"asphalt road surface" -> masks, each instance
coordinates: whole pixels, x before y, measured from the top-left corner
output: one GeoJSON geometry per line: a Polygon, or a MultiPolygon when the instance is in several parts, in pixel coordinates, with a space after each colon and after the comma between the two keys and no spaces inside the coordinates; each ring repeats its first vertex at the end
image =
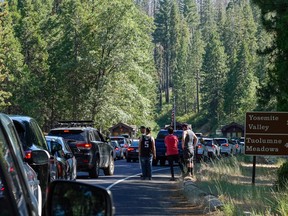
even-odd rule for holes
{"type": "MultiPolygon", "coordinates": [[[[141,172],[139,162],[133,162],[129,163],[124,159],[115,161],[115,171],[113,176],[105,176],[102,170],[100,171],[100,175],[98,179],[90,179],[87,173],[79,171],[77,181],[81,181],[90,184],[96,185],[107,188],[112,192],[114,204],[116,211],[115,215],[138,215],[136,216],[145,215],[182,215],[180,216],[188,215],[202,215],[203,207],[199,206],[194,206],[186,200],[181,189],[182,185],[179,179],[176,181],[169,181],[170,177],[170,170],[168,166],[157,166],[153,167],[152,180],[141,180],[140,176],[141,172]]],[[[174,167],[175,173],[175,177],[179,178],[180,172],[179,168],[176,166],[174,167]]]]}

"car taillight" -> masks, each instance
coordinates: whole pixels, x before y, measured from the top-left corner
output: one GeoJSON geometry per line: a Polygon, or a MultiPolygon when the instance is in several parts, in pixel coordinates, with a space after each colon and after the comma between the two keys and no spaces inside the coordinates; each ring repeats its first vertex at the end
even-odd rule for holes
{"type": "Polygon", "coordinates": [[[118,152],[119,148],[118,147],[115,148],[118,152]]]}
{"type": "Polygon", "coordinates": [[[131,151],[135,150],[133,149],[135,148],[130,148],[130,147],[126,150],[131,151]]]}
{"type": "Polygon", "coordinates": [[[240,146],[237,144],[234,146],[237,148],[240,146]]]}
{"type": "Polygon", "coordinates": [[[79,143],[81,144],[76,144],[76,147],[79,148],[90,149],[92,146],[92,144],[88,143],[79,143]]]}
{"type": "Polygon", "coordinates": [[[1,186],[0,191],[4,191],[5,189],[6,188],[2,187],[1,186]]]}
{"type": "Polygon", "coordinates": [[[212,147],[213,148],[215,148],[214,144],[212,147]]]}
{"type": "Polygon", "coordinates": [[[198,149],[203,147],[202,146],[202,145],[198,145],[198,149]]]}
{"type": "Polygon", "coordinates": [[[32,157],[32,151],[26,151],[25,154],[25,159],[31,159],[32,157]]]}
{"type": "Polygon", "coordinates": [[[226,143],[226,144],[221,145],[227,147],[230,145],[226,143]]]}

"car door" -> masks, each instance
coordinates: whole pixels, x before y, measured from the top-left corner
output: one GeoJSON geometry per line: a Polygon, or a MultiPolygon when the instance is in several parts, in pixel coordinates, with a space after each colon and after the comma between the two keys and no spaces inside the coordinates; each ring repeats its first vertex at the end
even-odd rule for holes
{"type": "Polygon", "coordinates": [[[38,215],[37,205],[37,201],[35,197],[31,194],[25,174],[23,165],[23,161],[17,155],[15,151],[15,146],[13,146],[12,139],[9,140],[9,129],[3,125],[2,118],[1,115],[0,128],[0,185],[1,189],[0,192],[0,203],[1,215],[38,215]]]}

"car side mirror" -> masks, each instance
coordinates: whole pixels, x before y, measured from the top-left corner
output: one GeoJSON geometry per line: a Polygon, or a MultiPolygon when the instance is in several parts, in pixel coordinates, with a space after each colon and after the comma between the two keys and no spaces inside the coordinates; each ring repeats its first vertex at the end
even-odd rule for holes
{"type": "Polygon", "coordinates": [[[110,190],[97,186],[86,184],[86,183],[70,181],[60,180],[56,180],[51,182],[49,188],[47,203],[45,210],[47,216],[66,215],[82,215],[89,216],[96,215],[111,216],[115,214],[115,209],[113,203],[112,195],[110,190]]]}
{"type": "Polygon", "coordinates": [[[31,158],[28,160],[31,160],[33,164],[39,165],[48,164],[49,162],[49,160],[50,156],[48,152],[44,150],[33,150],[31,153],[31,158]]]}

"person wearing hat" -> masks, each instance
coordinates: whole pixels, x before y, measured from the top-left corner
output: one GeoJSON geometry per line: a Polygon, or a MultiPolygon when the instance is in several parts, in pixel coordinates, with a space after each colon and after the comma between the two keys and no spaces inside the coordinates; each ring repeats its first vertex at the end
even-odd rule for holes
{"type": "Polygon", "coordinates": [[[183,130],[182,142],[183,156],[184,164],[185,164],[187,168],[187,172],[186,175],[188,176],[192,176],[193,174],[193,165],[194,149],[196,146],[198,139],[198,138],[192,130],[192,126],[190,130],[188,123],[184,123],[182,126],[183,130]]]}
{"type": "Polygon", "coordinates": [[[141,137],[139,141],[139,148],[138,146],[139,151],[139,155],[141,164],[142,174],[142,178],[144,181],[147,177],[150,181],[152,178],[152,160],[155,159],[156,159],[156,154],[155,141],[151,134],[151,129],[152,128],[148,127],[146,129],[146,134],[142,136],[141,137]]]}

